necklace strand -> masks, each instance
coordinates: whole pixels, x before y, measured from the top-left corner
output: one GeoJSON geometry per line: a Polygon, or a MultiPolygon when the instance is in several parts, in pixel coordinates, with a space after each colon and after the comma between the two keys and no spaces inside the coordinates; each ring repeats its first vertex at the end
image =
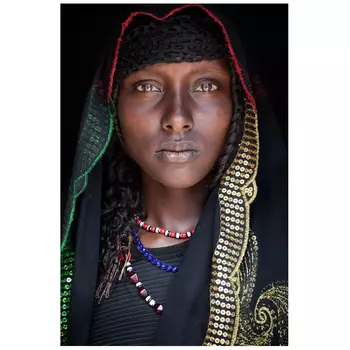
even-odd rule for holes
{"type": "Polygon", "coordinates": [[[143,284],[139,279],[138,275],[137,274],[134,270],[130,262],[131,261],[127,261],[125,265],[126,265],[126,270],[129,276],[129,280],[135,285],[138,290],[139,295],[144,299],[147,304],[155,310],[156,314],[161,315],[164,309],[162,304],[156,303],[156,302],[151,296],[143,285],[143,284]]]}
{"type": "Polygon", "coordinates": [[[144,257],[148,259],[148,261],[152,263],[152,264],[165,271],[174,273],[178,272],[179,268],[180,267],[173,266],[169,264],[167,264],[161,261],[156,258],[149,252],[147,250],[143,245],[139,237],[135,236],[137,234],[135,229],[132,229],[132,234],[135,238],[135,242],[136,242],[140,252],[144,255],[144,257]]]}
{"type": "Polygon", "coordinates": [[[149,232],[153,232],[163,234],[164,236],[179,239],[185,239],[189,238],[193,235],[194,231],[194,228],[186,232],[176,232],[168,230],[158,227],[150,225],[141,220],[140,217],[135,214],[134,213],[134,218],[137,224],[140,228],[144,229],[149,232]]]}

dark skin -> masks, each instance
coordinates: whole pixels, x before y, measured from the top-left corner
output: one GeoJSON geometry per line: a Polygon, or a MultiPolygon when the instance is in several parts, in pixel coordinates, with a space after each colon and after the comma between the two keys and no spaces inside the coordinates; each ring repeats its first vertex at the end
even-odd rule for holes
{"type": "MultiPolygon", "coordinates": [[[[143,204],[148,215],[147,223],[177,232],[184,232],[196,226],[208,195],[208,185],[211,181],[210,173],[221,152],[232,116],[232,107],[230,70],[226,60],[206,60],[201,62],[159,63],[146,67],[128,77],[121,83],[118,100],[118,114],[126,151],[141,168],[143,204]]],[[[161,247],[177,244],[183,241],[158,234],[140,230],[141,239],[145,247],[161,247]]]]}

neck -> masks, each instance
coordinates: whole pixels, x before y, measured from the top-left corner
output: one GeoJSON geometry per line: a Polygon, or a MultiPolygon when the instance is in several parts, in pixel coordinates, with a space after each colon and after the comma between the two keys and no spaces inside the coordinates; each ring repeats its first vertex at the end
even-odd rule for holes
{"type": "MultiPolygon", "coordinates": [[[[183,189],[176,189],[167,187],[149,177],[146,173],[142,173],[142,192],[143,204],[147,214],[146,223],[176,232],[185,232],[195,227],[203,210],[208,193],[208,179],[204,179],[192,187],[183,189]]],[[[153,247],[162,246],[180,243],[178,239],[170,239],[161,235],[153,233],[147,233],[142,230],[140,232],[149,247],[153,247]]]]}

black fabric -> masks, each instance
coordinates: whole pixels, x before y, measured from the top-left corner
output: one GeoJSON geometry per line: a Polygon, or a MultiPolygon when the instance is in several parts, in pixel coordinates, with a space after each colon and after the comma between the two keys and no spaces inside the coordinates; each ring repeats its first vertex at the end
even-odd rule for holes
{"type": "Polygon", "coordinates": [[[95,292],[96,280],[98,268],[99,248],[100,217],[101,199],[102,167],[102,161],[98,163],[90,174],[88,185],[81,198],[79,216],[77,226],[75,250],[76,256],[73,273],[74,276],[71,289],[71,307],[68,319],[68,326],[70,331],[68,333],[68,343],[71,345],[78,345],[85,344],[89,333],[89,328],[95,292]]]}
{"type": "Polygon", "coordinates": [[[219,26],[207,16],[203,16],[202,11],[196,8],[189,8],[183,15],[183,11],[176,13],[163,21],[156,20],[147,16],[139,16],[127,27],[120,46],[118,64],[116,70],[116,75],[115,84],[117,84],[128,75],[148,65],[161,62],[182,62],[186,61],[190,62],[199,61],[206,59],[220,59],[229,57],[227,48],[219,26]]]}
{"type": "Polygon", "coordinates": [[[214,247],[215,247],[219,232],[219,211],[217,199],[217,192],[213,191],[207,202],[193,236],[190,241],[188,248],[182,263],[181,268],[176,277],[169,292],[169,301],[166,309],[163,313],[156,339],[154,345],[201,345],[204,339],[208,323],[209,307],[209,286],[211,270],[211,261],[214,247]]]}
{"type": "MultiPolygon", "coordinates": [[[[127,273],[121,281],[117,282],[112,288],[110,297],[99,304],[95,303],[91,323],[89,345],[130,345],[149,346],[153,345],[155,336],[159,331],[159,326],[162,316],[156,314],[154,310],[139,296],[137,288],[130,282],[127,273]]],[[[134,270],[148,292],[156,302],[162,304],[166,310],[170,297],[169,292],[176,274],[167,272],[156,267],[149,262],[138,250],[133,243],[131,252],[132,256],[131,263],[134,270]]],[[[181,263],[185,252],[188,246],[189,240],[172,246],[161,248],[148,248],[148,251],[159,260],[167,264],[174,266],[180,266],[180,270],[184,268],[181,263]]]]}
{"type": "Polygon", "coordinates": [[[268,284],[278,280],[288,281],[288,172],[287,151],[283,140],[281,131],[267,96],[260,96],[256,93],[256,99],[258,108],[259,122],[260,156],[257,180],[258,194],[251,207],[251,227],[257,237],[259,245],[259,261],[257,278],[255,296],[268,284]]]}
{"type": "MultiPolygon", "coordinates": [[[[287,161],[286,152],[272,111],[266,100],[257,100],[261,152],[258,173],[258,195],[252,207],[252,228],[258,237],[259,245],[259,265],[257,286],[254,291],[254,299],[266,285],[279,279],[287,280],[287,182],[287,161]]],[[[209,198],[181,264],[181,269],[172,282],[168,297],[167,305],[161,318],[154,345],[202,345],[208,323],[209,303],[209,287],[212,255],[219,232],[219,208],[216,189],[209,198]]],[[[83,195],[79,214],[79,223],[76,235],[76,259],[72,289],[68,332],[70,345],[86,345],[88,342],[94,295],[96,286],[100,231],[99,226],[100,194],[89,197],[89,193],[100,193],[102,181],[97,167],[88,176],[88,187],[83,195]]],[[[208,5],[209,10],[220,18],[226,28],[247,88],[251,92],[245,58],[236,34],[229,19],[219,13],[220,6],[208,5]]],[[[106,94],[111,65],[117,39],[120,33],[120,24],[114,36],[110,52],[105,61],[107,65],[104,70],[102,82],[106,94]]],[[[140,5],[139,10],[151,12],[160,17],[165,15],[169,10],[169,5],[140,5]]]]}

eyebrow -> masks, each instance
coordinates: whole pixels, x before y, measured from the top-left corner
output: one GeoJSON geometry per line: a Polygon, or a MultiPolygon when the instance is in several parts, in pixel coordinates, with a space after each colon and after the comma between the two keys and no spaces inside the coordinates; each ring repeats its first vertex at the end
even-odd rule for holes
{"type": "Polygon", "coordinates": [[[196,67],[192,72],[191,70],[192,75],[193,73],[200,74],[208,74],[206,73],[215,74],[226,74],[227,72],[222,67],[214,66],[204,66],[200,67],[196,67]]]}

